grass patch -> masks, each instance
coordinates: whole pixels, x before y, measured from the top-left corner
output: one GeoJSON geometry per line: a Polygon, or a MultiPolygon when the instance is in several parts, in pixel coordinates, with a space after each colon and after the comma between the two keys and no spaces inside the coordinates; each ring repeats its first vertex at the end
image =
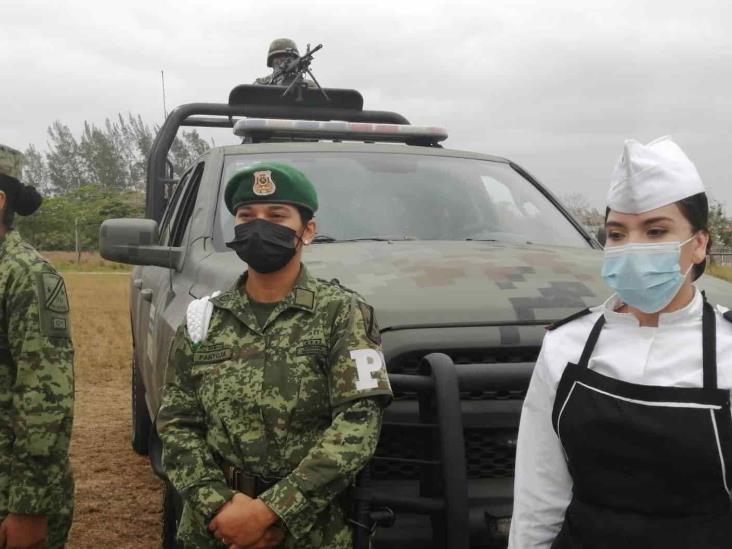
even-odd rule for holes
{"type": "Polygon", "coordinates": [[[84,376],[92,369],[96,374],[103,370],[112,378],[121,370],[120,379],[124,386],[128,384],[130,358],[132,346],[130,328],[129,303],[129,281],[126,277],[116,276],[92,276],[81,273],[72,273],[64,277],[67,286],[70,302],[73,341],[75,346],[76,374],[84,376]]]}
{"type": "Polygon", "coordinates": [[[80,262],[77,263],[77,256],[75,252],[71,251],[48,251],[40,253],[59,271],[64,272],[129,272],[133,269],[131,265],[114,262],[103,259],[97,252],[82,252],[80,262]]]}
{"type": "Polygon", "coordinates": [[[711,275],[728,281],[732,282],[732,266],[727,266],[711,264],[706,267],[706,272],[711,275]]]}
{"type": "Polygon", "coordinates": [[[72,333],[75,350],[75,375],[76,397],[71,452],[71,459],[76,481],[76,505],[74,521],[67,546],[76,549],[96,549],[101,548],[132,549],[160,547],[161,483],[152,472],[148,459],[133,453],[130,444],[130,388],[132,341],[130,330],[128,277],[113,274],[92,275],[79,272],[69,272],[64,275],[70,301],[72,333]]]}

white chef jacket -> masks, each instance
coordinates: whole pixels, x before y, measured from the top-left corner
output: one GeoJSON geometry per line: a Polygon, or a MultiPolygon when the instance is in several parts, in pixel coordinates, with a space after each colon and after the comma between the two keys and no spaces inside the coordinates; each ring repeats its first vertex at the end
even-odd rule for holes
{"type": "MultiPolygon", "coordinates": [[[[698,388],[703,386],[702,349],[702,294],[696,289],[694,299],[685,307],[677,311],[659,314],[658,327],[641,327],[634,314],[614,312],[621,303],[615,295],[600,306],[593,308],[591,313],[548,332],[545,336],[522,409],[517,446],[513,517],[510,530],[509,549],[542,549],[550,547],[562,526],[566,509],[572,497],[572,481],[560,441],[553,429],[551,420],[557,387],[568,362],[577,363],[593,326],[602,313],[607,319],[589,363],[589,368],[603,375],[635,384],[698,388]]],[[[717,375],[719,388],[732,390],[732,323],[721,317],[727,308],[717,306],[715,310],[717,321],[717,375]]]]}

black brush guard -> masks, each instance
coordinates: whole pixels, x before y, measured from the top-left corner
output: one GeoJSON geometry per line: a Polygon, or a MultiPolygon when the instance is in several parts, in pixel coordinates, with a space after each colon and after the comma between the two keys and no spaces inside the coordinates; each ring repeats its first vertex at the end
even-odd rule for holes
{"type": "MultiPolygon", "coordinates": [[[[412,426],[416,429],[431,429],[435,436],[434,454],[415,459],[375,456],[374,461],[395,460],[423,465],[436,465],[438,479],[420,478],[420,494],[430,494],[411,497],[400,497],[380,492],[371,485],[369,467],[360,473],[355,493],[356,549],[368,549],[372,530],[378,527],[390,525],[393,521],[392,513],[398,517],[400,512],[430,516],[433,534],[433,549],[468,549],[471,545],[471,505],[468,495],[468,484],[461,398],[461,392],[506,391],[526,388],[534,368],[534,362],[478,364],[456,364],[447,354],[433,353],[426,356],[421,362],[418,375],[402,374],[389,374],[393,391],[418,393],[419,421],[412,426]]],[[[497,534],[487,523],[484,531],[494,538],[481,540],[480,546],[501,542],[497,534]]],[[[505,405],[510,406],[511,402],[506,400],[505,405]]]]}

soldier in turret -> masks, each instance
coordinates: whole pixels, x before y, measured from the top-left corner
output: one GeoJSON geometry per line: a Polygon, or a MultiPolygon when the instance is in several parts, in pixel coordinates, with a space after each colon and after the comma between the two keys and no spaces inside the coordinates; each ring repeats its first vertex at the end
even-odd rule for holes
{"type": "MultiPolygon", "coordinates": [[[[293,40],[286,38],[280,38],[272,41],[269,47],[267,58],[267,66],[272,68],[272,73],[256,79],[253,84],[263,85],[289,86],[297,76],[296,72],[287,72],[284,70],[288,64],[300,57],[297,46],[293,40]]],[[[315,83],[312,80],[306,79],[301,80],[309,87],[315,87],[315,83]]]]}

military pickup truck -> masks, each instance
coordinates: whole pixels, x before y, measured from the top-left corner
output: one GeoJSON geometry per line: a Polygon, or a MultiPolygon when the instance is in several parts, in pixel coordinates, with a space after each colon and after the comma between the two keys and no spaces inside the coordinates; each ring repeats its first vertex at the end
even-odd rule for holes
{"type": "MultiPolygon", "coordinates": [[[[376,310],[395,399],[388,411],[375,459],[360,477],[355,506],[361,522],[377,521],[376,548],[505,547],[512,509],[512,480],[520,408],[547,323],[604,300],[609,293],[600,278],[601,248],[551,193],[521,167],[505,158],[442,148],[446,130],[412,125],[398,113],[364,110],[361,95],[351,90],[327,89],[328,102],[315,90],[304,90],[301,98],[282,97],[282,88],[238,86],[225,104],[184,104],[169,115],[154,141],[148,168],[146,219],[107,220],[99,231],[103,257],[136,265],[131,276],[130,307],[134,348],[132,355],[132,445],[137,452],[149,454],[154,471],[163,478],[159,441],[154,426],[171,341],[190,301],[229,287],[245,267],[225,243],[233,238],[233,220],[223,203],[224,183],[238,170],[257,162],[274,160],[291,164],[306,173],[316,186],[322,206],[317,216],[319,234],[303,259],[314,274],[358,291],[376,310]],[[243,144],[211,148],[178,179],[172,178],[166,156],[180,126],[231,127],[243,144]]],[[[180,499],[168,486],[164,512],[164,547],[172,547],[180,499]]],[[[714,301],[732,302],[732,285],[706,276],[704,285],[714,301]]]]}

